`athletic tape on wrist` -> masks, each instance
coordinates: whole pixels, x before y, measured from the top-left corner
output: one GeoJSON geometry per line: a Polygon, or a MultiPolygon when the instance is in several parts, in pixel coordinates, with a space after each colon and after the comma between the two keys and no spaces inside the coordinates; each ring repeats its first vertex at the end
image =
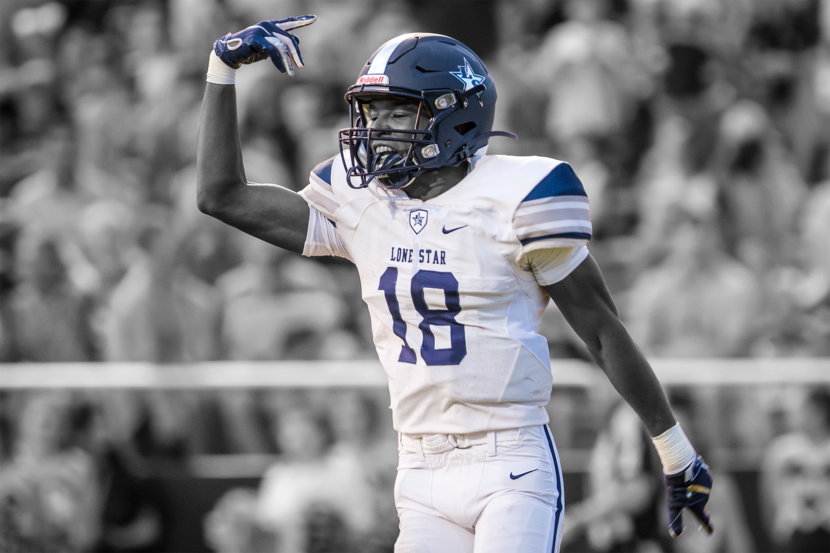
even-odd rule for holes
{"type": "Polygon", "coordinates": [[[235,80],[236,70],[225,64],[215,53],[215,51],[211,50],[207,75],[207,82],[224,85],[235,85],[235,80]]]}
{"type": "Polygon", "coordinates": [[[679,422],[671,428],[658,436],[651,438],[661,460],[663,467],[663,473],[669,475],[679,473],[692,463],[697,455],[695,450],[680,426],[679,422]]]}

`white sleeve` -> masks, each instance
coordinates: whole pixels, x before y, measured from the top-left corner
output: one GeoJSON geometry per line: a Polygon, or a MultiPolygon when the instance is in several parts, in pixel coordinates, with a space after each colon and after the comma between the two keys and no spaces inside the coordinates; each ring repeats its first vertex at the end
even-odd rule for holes
{"type": "Polygon", "coordinates": [[[309,205],[310,213],[307,234],[303,252],[303,255],[308,257],[319,256],[335,256],[344,258],[353,261],[346,245],[336,230],[336,223],[327,218],[317,209],[313,206],[309,205]]]}
{"type": "Polygon", "coordinates": [[[586,259],[589,253],[585,245],[580,246],[538,249],[525,253],[521,262],[523,266],[532,270],[539,285],[544,286],[552,285],[564,279],[586,259]]]}
{"type": "Polygon", "coordinates": [[[592,233],[588,198],[580,181],[569,164],[561,162],[551,170],[518,205],[514,213],[512,223],[514,233],[522,245],[517,251],[516,262],[520,260],[532,251],[542,250],[575,248],[584,245],[591,239],[592,233]]]}
{"type": "Polygon", "coordinates": [[[332,188],[332,169],[335,162],[339,156],[335,156],[313,167],[309,177],[309,184],[302,190],[299,193],[306,201],[310,206],[315,208],[331,220],[335,220],[335,214],[340,206],[332,188]]]}

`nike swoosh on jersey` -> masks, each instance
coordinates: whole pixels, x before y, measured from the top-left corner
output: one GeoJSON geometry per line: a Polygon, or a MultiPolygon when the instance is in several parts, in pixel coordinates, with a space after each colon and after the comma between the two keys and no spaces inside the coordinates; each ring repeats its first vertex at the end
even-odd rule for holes
{"type": "Polygon", "coordinates": [[[511,472],[509,476],[513,480],[519,479],[520,478],[526,475],[536,471],[540,469],[537,468],[518,475],[515,475],[511,472]]]}
{"type": "Polygon", "coordinates": [[[469,225],[464,225],[459,227],[451,229],[446,229],[446,226],[442,227],[442,233],[447,234],[454,232],[463,228],[467,227],[469,225]]]}

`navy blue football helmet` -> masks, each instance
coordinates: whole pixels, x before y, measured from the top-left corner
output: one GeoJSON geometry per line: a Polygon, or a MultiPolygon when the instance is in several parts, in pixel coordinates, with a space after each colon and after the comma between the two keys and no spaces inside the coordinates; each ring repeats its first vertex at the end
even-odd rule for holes
{"type": "Polygon", "coordinates": [[[387,42],[372,55],[362,69],[355,84],[351,86],[345,96],[350,105],[350,128],[340,130],[339,135],[341,159],[347,172],[349,186],[362,189],[375,177],[386,188],[398,189],[409,185],[415,178],[443,166],[458,166],[486,145],[491,136],[517,137],[509,132],[492,131],[497,95],[493,80],[484,64],[475,53],[459,41],[446,36],[427,33],[413,33],[399,36],[387,42]],[[396,100],[412,101],[419,105],[414,129],[366,128],[366,109],[372,100],[396,100]],[[399,153],[376,154],[373,150],[373,141],[400,142],[399,153]]]}

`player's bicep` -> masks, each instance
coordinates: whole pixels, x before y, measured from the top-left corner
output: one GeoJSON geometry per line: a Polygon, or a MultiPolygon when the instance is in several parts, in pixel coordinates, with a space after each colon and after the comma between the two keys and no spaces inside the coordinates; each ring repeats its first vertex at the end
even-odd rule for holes
{"type": "Polygon", "coordinates": [[[303,253],[309,222],[309,206],[299,194],[281,186],[270,184],[250,183],[246,186],[237,188],[225,207],[211,215],[236,228],[251,235],[281,248],[297,253],[303,253]]]}
{"type": "Polygon", "coordinates": [[[597,346],[597,341],[602,333],[609,330],[613,331],[621,326],[615,306],[596,261],[589,253],[569,275],[558,282],[543,287],[557,306],[570,325],[590,349],[597,346]]]}

